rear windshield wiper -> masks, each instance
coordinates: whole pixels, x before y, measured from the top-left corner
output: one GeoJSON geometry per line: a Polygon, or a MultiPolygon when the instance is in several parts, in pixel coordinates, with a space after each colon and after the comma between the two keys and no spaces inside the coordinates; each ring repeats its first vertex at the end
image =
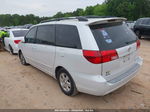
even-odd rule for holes
{"type": "Polygon", "coordinates": [[[134,41],[124,42],[127,44],[131,44],[135,42],[136,42],[136,40],[132,40],[134,41]]]}

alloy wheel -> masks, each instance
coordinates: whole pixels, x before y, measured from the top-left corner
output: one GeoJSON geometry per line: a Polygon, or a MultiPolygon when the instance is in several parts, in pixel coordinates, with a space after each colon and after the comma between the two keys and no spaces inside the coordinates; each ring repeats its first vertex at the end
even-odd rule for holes
{"type": "Polygon", "coordinates": [[[67,92],[69,92],[71,89],[71,82],[69,78],[66,73],[61,73],[59,78],[60,82],[60,84],[63,90],[67,92]]]}

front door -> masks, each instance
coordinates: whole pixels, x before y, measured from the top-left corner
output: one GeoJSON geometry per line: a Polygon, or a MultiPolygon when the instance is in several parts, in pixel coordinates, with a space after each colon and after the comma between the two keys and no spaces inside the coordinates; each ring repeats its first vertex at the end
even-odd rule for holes
{"type": "Polygon", "coordinates": [[[26,60],[31,64],[34,64],[35,61],[34,56],[33,47],[35,44],[35,39],[36,35],[37,27],[33,27],[27,34],[25,37],[25,41],[22,47],[24,48],[22,48],[23,52],[22,50],[24,57],[25,55],[26,60]]]}

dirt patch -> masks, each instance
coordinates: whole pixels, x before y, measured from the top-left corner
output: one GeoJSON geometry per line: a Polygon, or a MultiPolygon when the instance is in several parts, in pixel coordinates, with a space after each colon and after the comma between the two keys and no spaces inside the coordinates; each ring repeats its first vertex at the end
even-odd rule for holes
{"type": "Polygon", "coordinates": [[[0,52],[0,109],[48,109],[52,108],[63,109],[83,109],[87,108],[102,109],[141,109],[150,108],[150,40],[141,40],[142,44],[140,51],[140,55],[144,58],[144,63],[137,76],[131,81],[127,84],[116,91],[108,95],[102,97],[98,97],[85,94],[81,93],[78,96],[72,97],[65,96],[61,91],[57,83],[57,81],[52,78],[44,73],[35,68],[31,66],[23,66],[21,65],[17,56],[13,56],[11,55],[7,52],[0,52]]]}

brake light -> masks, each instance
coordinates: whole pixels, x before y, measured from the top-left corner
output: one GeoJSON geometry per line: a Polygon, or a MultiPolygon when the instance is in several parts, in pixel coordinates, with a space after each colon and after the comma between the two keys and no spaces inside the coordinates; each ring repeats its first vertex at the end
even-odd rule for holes
{"type": "Polygon", "coordinates": [[[86,59],[90,62],[96,64],[100,64],[101,62],[101,55],[99,51],[93,51],[83,50],[83,54],[86,59]]]}
{"type": "Polygon", "coordinates": [[[137,49],[139,49],[141,44],[139,39],[138,41],[137,39],[136,45],[137,43],[137,49]]]}
{"type": "Polygon", "coordinates": [[[18,44],[22,41],[20,40],[14,40],[15,45],[16,44],[18,44]]]}
{"type": "Polygon", "coordinates": [[[83,50],[83,54],[86,59],[90,62],[94,64],[99,64],[108,62],[118,59],[118,55],[116,50],[101,51],[95,51],[83,50]]]}
{"type": "Polygon", "coordinates": [[[116,50],[111,50],[107,51],[101,51],[102,59],[102,63],[109,62],[115,60],[119,58],[116,50]]]}

